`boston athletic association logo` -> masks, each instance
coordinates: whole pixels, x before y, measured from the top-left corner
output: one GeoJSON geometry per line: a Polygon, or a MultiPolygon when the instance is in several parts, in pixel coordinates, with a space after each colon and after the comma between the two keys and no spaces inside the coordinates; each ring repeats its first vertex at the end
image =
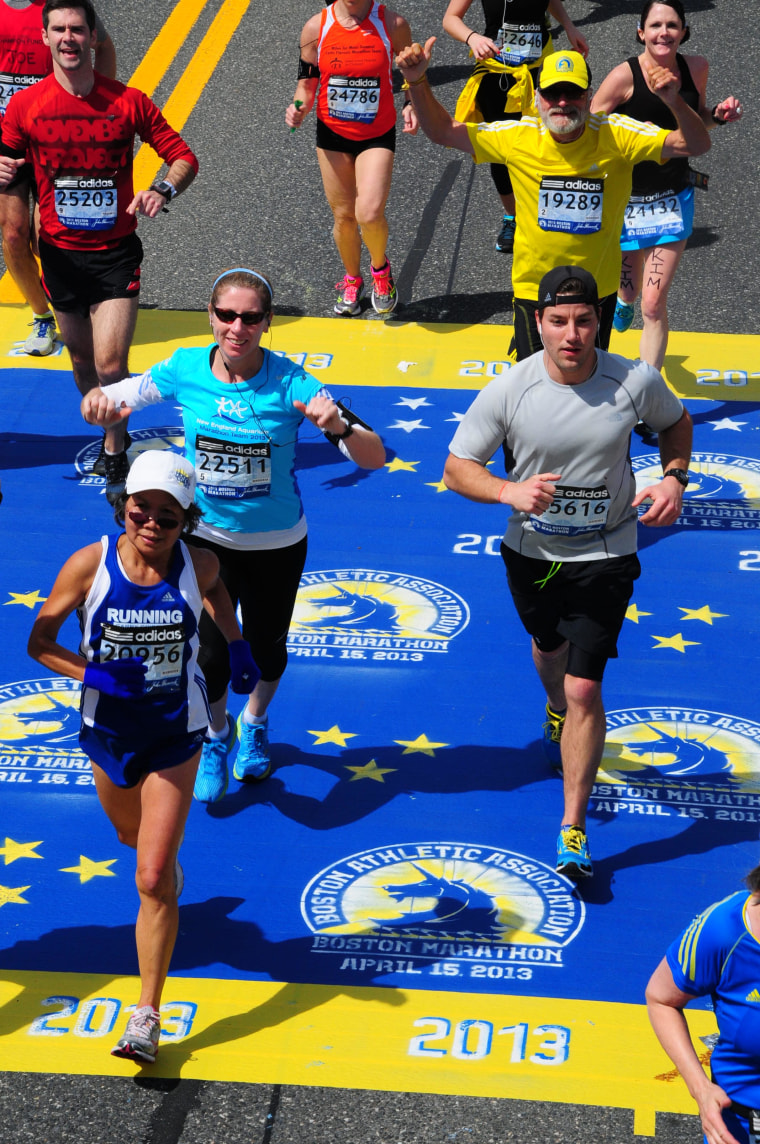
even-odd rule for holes
{"type": "MultiPolygon", "coordinates": [[[[676,526],[684,528],[757,529],[760,525],[760,459],[717,453],[693,453],[689,469],[690,484],[684,493],[682,512],[676,526]]],[[[662,478],[660,459],[650,455],[634,458],[632,462],[638,491],[662,478]]]]}
{"type": "Polygon", "coordinates": [[[289,650],[299,653],[326,654],[329,658],[394,662],[401,661],[421,661],[426,654],[447,652],[451,641],[463,631],[469,621],[469,608],[463,599],[445,586],[424,578],[396,572],[354,569],[307,572],[302,578],[288,640],[289,650]]]}
{"type": "Polygon", "coordinates": [[[64,677],[9,683],[0,687],[0,783],[20,785],[28,788],[32,785],[74,789],[93,785],[89,761],[78,746],[80,689],[80,682],[64,677]]]}
{"type": "Polygon", "coordinates": [[[541,862],[509,850],[456,842],[416,842],[363,851],[335,863],[318,873],[304,890],[301,913],[315,936],[313,950],[341,954],[391,948],[398,943],[421,964],[444,959],[472,963],[523,961],[562,965],[562,950],[578,935],[584,921],[584,907],[569,881],[541,862]]]}

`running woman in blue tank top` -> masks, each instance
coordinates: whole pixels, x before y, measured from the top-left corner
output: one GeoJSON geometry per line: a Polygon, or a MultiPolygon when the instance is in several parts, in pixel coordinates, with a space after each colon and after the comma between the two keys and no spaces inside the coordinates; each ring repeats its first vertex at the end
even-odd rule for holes
{"type": "Polygon", "coordinates": [[[177,859],[208,719],[204,677],[197,665],[199,617],[205,608],[229,645],[233,689],[248,693],[259,676],[248,645],[242,638],[230,599],[219,575],[219,562],[211,551],[186,547],[179,535],[194,528],[201,513],[192,503],[196,476],[190,463],[175,453],[147,451],[135,461],[115,513],[125,530],[79,550],[64,565],[32,628],[28,652],[52,671],[82,681],[80,744],[91,760],[98,797],[120,840],[137,851],[137,885],[140,903],[136,933],[141,992],[137,1007],[113,1054],[153,1063],[158,1049],[160,999],[176,937],[178,918],[177,897],[184,879],[177,859]],[[83,635],[78,655],[56,642],[62,623],[76,610],[83,635]]]}
{"type": "MultiPolygon", "coordinates": [[[[634,167],[632,197],[627,206],[622,240],[623,260],[614,323],[616,332],[625,332],[632,325],[635,300],[640,293],[643,325],[639,357],[661,371],[664,362],[669,332],[667,308],[668,293],[692,229],[694,208],[694,193],[687,159],[675,159],[665,164],[642,163],[634,167]]],[[[678,50],[690,36],[682,0],[665,3],[649,0],[643,6],[636,35],[644,51],[613,69],[604,80],[592,102],[592,113],[619,113],[669,129],[676,123],[666,104],[650,92],[643,75],[655,66],[665,67],[679,78],[681,97],[699,115],[708,129],[741,119],[743,107],[733,95],[708,108],[706,101],[708,62],[703,56],[681,55],[678,50]]]]}

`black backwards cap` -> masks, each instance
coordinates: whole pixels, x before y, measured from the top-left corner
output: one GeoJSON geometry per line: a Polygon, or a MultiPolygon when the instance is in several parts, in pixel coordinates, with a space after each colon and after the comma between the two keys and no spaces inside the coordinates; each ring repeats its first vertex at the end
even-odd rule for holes
{"type": "Polygon", "coordinates": [[[538,309],[542,310],[545,306],[588,304],[598,308],[599,304],[597,285],[593,276],[583,268],[569,265],[564,265],[555,268],[544,275],[539,284],[538,297],[538,309]],[[561,294],[558,299],[557,294],[569,279],[577,279],[582,285],[582,291],[572,294],[561,294]]]}

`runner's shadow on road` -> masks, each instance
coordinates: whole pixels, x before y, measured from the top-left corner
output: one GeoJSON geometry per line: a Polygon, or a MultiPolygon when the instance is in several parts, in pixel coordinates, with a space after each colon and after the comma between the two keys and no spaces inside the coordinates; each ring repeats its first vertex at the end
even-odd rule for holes
{"type": "MultiPolygon", "coordinates": [[[[278,1025],[322,1005],[341,995],[354,999],[379,1001],[395,1007],[404,1003],[404,995],[394,988],[376,987],[369,994],[374,978],[368,975],[366,986],[348,988],[329,981],[314,985],[315,967],[307,958],[313,942],[310,936],[278,942],[268,941],[254,922],[229,916],[246,901],[238,897],[218,897],[180,907],[180,927],[171,967],[174,977],[208,967],[224,964],[242,975],[261,975],[275,983],[287,981],[271,998],[243,1012],[226,1017],[177,1045],[164,1044],[160,1063],[171,1067],[164,1075],[176,1075],[187,1060],[198,1050],[226,1043],[278,1025]]],[[[133,924],[120,926],[85,926],[53,930],[35,940],[19,942],[2,955],[1,979],[18,985],[14,970],[24,970],[23,990],[0,1008],[0,1038],[19,1031],[41,1016],[40,987],[26,984],[28,972],[80,973],[97,975],[95,989],[104,996],[112,980],[138,974],[133,924]]],[[[181,987],[168,978],[164,991],[165,1004],[172,1003],[181,987]]],[[[62,1015],[58,1012],[46,1014],[51,1020],[62,1015]]],[[[149,1069],[140,1075],[153,1075],[149,1069]]]]}
{"type": "Polygon", "coordinates": [[[556,777],[543,755],[541,745],[535,741],[524,748],[462,746],[435,750],[435,758],[419,753],[404,755],[401,747],[369,747],[341,752],[341,756],[312,754],[284,744],[273,746],[274,774],[263,783],[245,785],[219,802],[207,806],[206,811],[213,818],[224,819],[232,817],[257,804],[269,805],[291,820],[313,830],[326,831],[357,822],[399,797],[421,794],[464,794],[513,791],[556,777]],[[328,790],[323,789],[331,777],[333,786],[328,790]]]}
{"type": "Polygon", "coordinates": [[[98,441],[91,434],[84,436],[63,436],[52,434],[9,433],[0,433],[0,468],[7,470],[38,468],[55,465],[72,465],[73,459],[80,451],[98,441]]]}
{"type": "MultiPolygon", "coordinates": [[[[757,824],[750,822],[721,822],[708,818],[696,820],[678,834],[655,840],[649,839],[620,853],[594,862],[594,878],[588,882],[580,883],[579,890],[585,902],[601,905],[607,904],[614,899],[615,874],[619,871],[655,865],[666,866],[681,858],[707,854],[714,850],[742,842],[756,843],[758,836],[757,824]]],[[[593,822],[612,822],[615,814],[594,812],[590,817],[593,822]]]]}

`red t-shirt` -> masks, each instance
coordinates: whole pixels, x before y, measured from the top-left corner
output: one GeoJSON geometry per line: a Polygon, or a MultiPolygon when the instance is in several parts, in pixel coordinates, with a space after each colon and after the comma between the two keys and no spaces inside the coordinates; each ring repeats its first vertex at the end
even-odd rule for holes
{"type": "Polygon", "coordinates": [[[66,249],[109,249],[136,229],[137,219],[125,212],[134,197],[132,177],[134,136],[150,144],[168,165],[181,158],[198,170],[197,159],[182,138],[170,127],[159,110],[143,92],[96,74],[92,91],[83,99],[68,93],[52,74],[31,88],[13,95],[2,123],[2,150],[17,157],[27,156],[33,167],[38,188],[42,239],[66,249]]]}
{"type": "Polygon", "coordinates": [[[45,0],[34,0],[24,9],[15,9],[0,0],[0,115],[4,112],[11,97],[15,92],[31,86],[53,70],[50,50],[42,41],[42,10],[45,0]]]}
{"type": "Polygon", "coordinates": [[[317,57],[320,74],[317,108],[317,117],[338,134],[348,138],[361,140],[386,134],[396,123],[396,112],[393,96],[391,66],[394,53],[385,20],[385,5],[373,4],[365,19],[356,28],[346,29],[336,20],[333,3],[322,12],[317,57]]]}

